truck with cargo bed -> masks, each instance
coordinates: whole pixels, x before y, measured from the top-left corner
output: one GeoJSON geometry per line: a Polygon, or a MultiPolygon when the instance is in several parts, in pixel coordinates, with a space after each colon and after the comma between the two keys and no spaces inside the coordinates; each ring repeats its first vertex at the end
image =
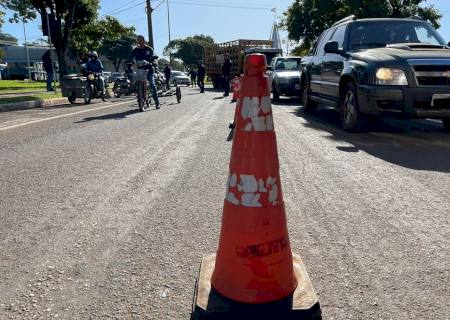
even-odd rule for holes
{"type": "Polygon", "coordinates": [[[224,54],[229,54],[232,64],[231,75],[232,77],[242,75],[244,68],[245,55],[255,53],[260,53],[266,55],[268,64],[269,64],[273,58],[282,55],[282,50],[280,49],[273,48],[273,41],[269,40],[251,40],[239,39],[239,40],[212,45],[205,48],[205,61],[206,73],[210,80],[212,81],[214,88],[221,88],[224,80],[222,74],[222,65],[224,61],[224,54]]]}

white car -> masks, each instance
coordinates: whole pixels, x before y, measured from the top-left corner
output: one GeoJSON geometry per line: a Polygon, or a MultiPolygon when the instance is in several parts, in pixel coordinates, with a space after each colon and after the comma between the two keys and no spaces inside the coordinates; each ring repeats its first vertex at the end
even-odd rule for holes
{"type": "Polygon", "coordinates": [[[184,73],[180,71],[172,71],[170,79],[170,84],[171,82],[174,86],[177,85],[185,85],[190,86],[191,82],[189,77],[184,73]]]}

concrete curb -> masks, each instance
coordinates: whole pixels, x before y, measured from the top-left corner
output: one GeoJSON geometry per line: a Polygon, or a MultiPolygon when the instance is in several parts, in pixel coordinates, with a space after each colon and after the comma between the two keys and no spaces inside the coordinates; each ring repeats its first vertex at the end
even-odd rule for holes
{"type": "Polygon", "coordinates": [[[20,110],[24,110],[36,108],[41,108],[53,106],[69,104],[69,102],[67,98],[53,98],[55,99],[50,99],[33,101],[21,102],[4,104],[0,105],[0,112],[9,111],[20,110]]]}

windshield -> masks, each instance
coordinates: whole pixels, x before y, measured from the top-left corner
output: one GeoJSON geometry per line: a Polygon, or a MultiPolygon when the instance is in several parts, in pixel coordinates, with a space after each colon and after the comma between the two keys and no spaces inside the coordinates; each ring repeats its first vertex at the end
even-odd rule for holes
{"type": "Polygon", "coordinates": [[[300,59],[279,59],[276,61],[275,68],[273,69],[280,71],[287,70],[285,71],[290,71],[295,70],[295,71],[299,70],[300,66],[300,59]]]}
{"type": "Polygon", "coordinates": [[[175,76],[185,76],[185,74],[181,73],[183,72],[177,71],[172,71],[172,75],[175,76]]]}
{"type": "Polygon", "coordinates": [[[356,22],[350,26],[349,46],[351,50],[357,50],[361,48],[384,46],[389,44],[408,43],[421,43],[435,45],[441,45],[445,46],[445,42],[441,37],[428,23],[420,21],[403,21],[399,20],[387,21],[356,22]]]}

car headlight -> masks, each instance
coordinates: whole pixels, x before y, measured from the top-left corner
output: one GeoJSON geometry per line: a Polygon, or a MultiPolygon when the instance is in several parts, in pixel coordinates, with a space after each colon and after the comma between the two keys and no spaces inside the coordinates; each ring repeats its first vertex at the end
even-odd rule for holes
{"type": "Polygon", "coordinates": [[[376,73],[375,79],[377,85],[408,85],[408,83],[405,72],[404,71],[400,69],[390,68],[379,68],[376,73]]]}

